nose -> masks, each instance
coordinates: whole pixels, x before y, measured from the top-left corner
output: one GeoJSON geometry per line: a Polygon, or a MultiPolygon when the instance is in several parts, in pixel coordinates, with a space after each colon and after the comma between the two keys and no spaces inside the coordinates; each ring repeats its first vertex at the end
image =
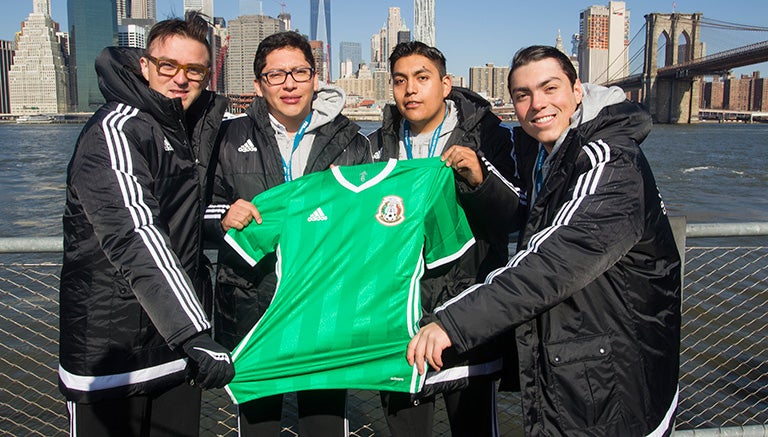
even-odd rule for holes
{"type": "Polygon", "coordinates": [[[178,85],[183,85],[188,83],[189,81],[187,77],[186,76],[186,70],[182,68],[180,68],[177,72],[175,76],[173,77],[173,81],[178,85]]]}
{"type": "Polygon", "coordinates": [[[411,95],[416,93],[417,91],[416,82],[413,80],[408,80],[407,82],[406,80],[405,91],[406,95],[411,95]]]}
{"type": "Polygon", "coordinates": [[[297,87],[297,83],[295,79],[294,78],[292,73],[288,73],[283,84],[283,87],[289,89],[293,89],[297,87]]]}
{"type": "Polygon", "coordinates": [[[531,96],[531,108],[537,110],[542,109],[546,107],[548,103],[547,104],[546,98],[544,94],[540,92],[534,92],[531,96]]]}

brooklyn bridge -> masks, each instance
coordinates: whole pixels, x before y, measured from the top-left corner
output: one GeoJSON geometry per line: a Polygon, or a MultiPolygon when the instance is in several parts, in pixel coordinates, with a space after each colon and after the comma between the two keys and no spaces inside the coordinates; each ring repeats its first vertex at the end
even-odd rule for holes
{"type": "MultiPolygon", "coordinates": [[[[645,16],[646,22],[627,45],[629,65],[624,71],[631,71],[627,77],[609,78],[604,85],[618,85],[650,109],[656,123],[694,123],[699,120],[701,82],[705,76],[721,75],[737,68],[768,61],[768,27],[749,26],[705,18],[702,13],[653,13],[645,16]],[[705,55],[705,47],[723,47],[714,54],[705,55]],[[708,43],[704,39],[705,30],[708,38],[722,40],[708,43]],[[632,43],[644,33],[644,42],[632,43]]],[[[761,95],[768,95],[764,90],[761,95]]]]}

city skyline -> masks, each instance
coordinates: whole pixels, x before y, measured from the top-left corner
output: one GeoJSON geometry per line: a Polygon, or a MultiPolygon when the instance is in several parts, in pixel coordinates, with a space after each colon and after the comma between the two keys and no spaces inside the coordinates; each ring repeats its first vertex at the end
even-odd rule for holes
{"type": "MultiPolygon", "coordinates": [[[[513,4],[505,0],[479,0],[472,3],[472,11],[466,12],[459,1],[435,0],[435,23],[437,47],[446,55],[448,72],[466,78],[471,67],[489,64],[507,67],[515,51],[522,47],[534,44],[554,45],[558,30],[562,33],[566,48],[570,49],[570,36],[578,31],[580,11],[592,5],[607,5],[608,1],[571,1],[561,0],[550,2],[545,11],[536,4],[513,4]]],[[[389,6],[399,7],[408,29],[414,29],[413,1],[367,2],[363,3],[353,0],[333,0],[332,19],[333,44],[344,41],[361,43],[363,62],[370,63],[370,38],[385,25],[389,6]]],[[[629,34],[633,37],[644,24],[644,15],[653,12],[671,13],[674,2],[675,11],[685,13],[702,12],[704,17],[746,25],[761,25],[753,20],[768,13],[768,3],[745,0],[733,0],[727,3],[713,0],[695,1],[627,0],[626,4],[632,15],[629,34]]],[[[292,27],[307,35],[310,33],[310,0],[264,0],[261,4],[263,14],[277,18],[283,4],[292,17],[292,27]]],[[[32,0],[19,0],[6,5],[7,12],[0,17],[0,39],[10,40],[32,10],[32,0]]],[[[715,35],[728,40],[721,41],[714,37],[710,40],[704,39],[709,53],[768,39],[768,34],[760,32],[729,32],[727,37],[715,35]]],[[[253,0],[214,0],[214,15],[224,17],[228,21],[237,17],[241,1],[252,3],[251,10],[260,3],[253,0]]],[[[161,20],[168,17],[181,15],[183,11],[183,0],[157,0],[157,18],[161,20]]],[[[66,28],[67,19],[66,0],[51,0],[52,18],[66,28]]],[[[768,74],[768,62],[736,69],[735,74],[748,74],[755,69],[768,74]]],[[[334,72],[338,71],[338,63],[334,63],[334,72]]]]}

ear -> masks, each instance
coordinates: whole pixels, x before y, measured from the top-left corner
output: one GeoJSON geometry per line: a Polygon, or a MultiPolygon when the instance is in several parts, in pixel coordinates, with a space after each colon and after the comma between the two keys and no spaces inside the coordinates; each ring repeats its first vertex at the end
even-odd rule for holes
{"type": "Polygon", "coordinates": [[[313,89],[316,93],[319,89],[319,83],[318,74],[316,73],[313,78],[313,89]]]}
{"type": "Polygon", "coordinates": [[[446,74],[443,78],[442,80],[443,90],[443,98],[447,98],[447,97],[450,93],[452,89],[452,80],[450,76],[446,74]]]}
{"type": "Polygon", "coordinates": [[[144,78],[148,83],[149,81],[149,62],[147,58],[141,56],[140,61],[140,65],[142,74],[144,78]]]}
{"type": "Polygon", "coordinates": [[[577,105],[581,103],[583,98],[583,89],[582,84],[578,78],[577,78],[574,83],[573,90],[577,105]]]}
{"type": "Polygon", "coordinates": [[[263,93],[261,87],[261,81],[257,78],[258,79],[254,79],[254,86],[255,92],[259,97],[263,97],[263,93]]]}

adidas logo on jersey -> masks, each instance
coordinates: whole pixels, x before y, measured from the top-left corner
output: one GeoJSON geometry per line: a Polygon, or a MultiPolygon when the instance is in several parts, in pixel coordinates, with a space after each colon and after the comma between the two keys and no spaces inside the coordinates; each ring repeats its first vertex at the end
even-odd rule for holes
{"type": "Polygon", "coordinates": [[[328,220],[328,217],[323,213],[322,209],[318,207],[307,219],[308,222],[324,221],[328,220]]]}
{"type": "Polygon", "coordinates": [[[257,150],[256,146],[252,143],[251,139],[248,139],[247,141],[238,148],[238,152],[256,152],[257,150]]]}
{"type": "Polygon", "coordinates": [[[168,152],[170,152],[174,151],[174,150],[170,143],[168,139],[164,137],[164,142],[163,140],[164,146],[164,150],[168,152]]]}

